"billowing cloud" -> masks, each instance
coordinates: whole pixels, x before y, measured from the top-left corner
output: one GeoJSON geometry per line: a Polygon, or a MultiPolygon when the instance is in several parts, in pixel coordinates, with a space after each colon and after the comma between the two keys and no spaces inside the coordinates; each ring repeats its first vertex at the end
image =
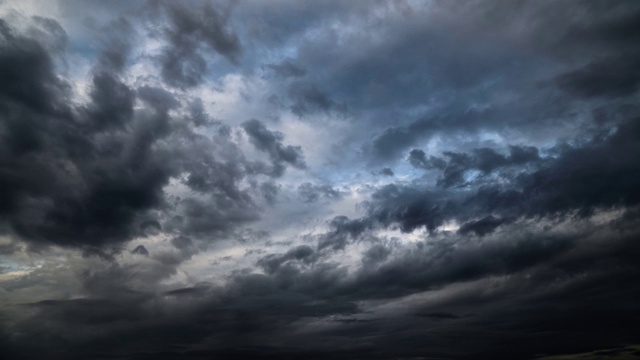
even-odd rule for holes
{"type": "Polygon", "coordinates": [[[284,171],[284,164],[288,164],[299,169],[304,169],[306,166],[300,146],[282,145],[283,134],[279,132],[270,131],[259,120],[253,119],[242,124],[243,129],[249,137],[251,142],[257,149],[266,153],[270,156],[274,166],[273,173],[276,176],[280,176],[284,171]]]}
{"type": "Polygon", "coordinates": [[[268,358],[386,359],[409,358],[468,359],[535,359],[576,352],[605,356],[610,348],[630,356],[637,336],[640,220],[640,125],[638,54],[640,7],[636,1],[472,1],[457,5],[444,1],[313,2],[137,1],[106,7],[100,2],[33,2],[0,3],[0,347],[0,359],[135,359],[268,358]]]}
{"type": "Polygon", "coordinates": [[[239,39],[229,27],[227,23],[228,11],[221,12],[210,3],[196,4],[192,7],[165,1],[155,4],[167,19],[167,25],[163,30],[167,44],[159,58],[162,77],[167,84],[178,87],[192,87],[203,82],[209,65],[207,58],[213,54],[220,54],[232,62],[237,62],[241,52],[241,45],[239,39]]]}

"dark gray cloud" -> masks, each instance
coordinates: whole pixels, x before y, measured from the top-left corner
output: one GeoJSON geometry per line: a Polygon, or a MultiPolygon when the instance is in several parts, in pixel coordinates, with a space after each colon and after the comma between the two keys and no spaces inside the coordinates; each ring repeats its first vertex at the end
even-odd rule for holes
{"type": "MultiPolygon", "coordinates": [[[[466,185],[469,182],[463,177],[471,170],[478,170],[484,175],[490,174],[499,169],[514,166],[521,166],[529,163],[533,163],[540,160],[538,148],[533,147],[509,146],[510,155],[506,156],[490,148],[483,148],[473,149],[471,154],[448,152],[442,154],[449,159],[445,161],[439,158],[432,157],[427,161],[419,156],[420,154],[413,151],[410,155],[410,161],[426,168],[441,168],[443,171],[442,177],[438,180],[438,184],[445,187],[466,185]]],[[[473,179],[472,182],[478,182],[478,179],[473,179]]]]}
{"type": "Polygon", "coordinates": [[[49,18],[38,16],[33,16],[32,19],[35,26],[29,29],[30,35],[36,38],[41,38],[41,43],[45,44],[51,51],[59,54],[65,51],[69,41],[69,38],[67,33],[61,25],[56,21],[49,18]]]}
{"type": "Polygon", "coordinates": [[[474,233],[479,236],[483,236],[488,234],[494,231],[494,230],[505,222],[504,220],[492,216],[488,216],[477,220],[472,220],[467,222],[462,225],[458,231],[459,233],[464,234],[474,233]]]}
{"type": "Polygon", "coordinates": [[[125,85],[112,75],[108,73],[98,73],[93,79],[93,88],[91,94],[92,102],[90,106],[87,110],[99,131],[115,127],[123,127],[132,120],[133,114],[133,109],[135,97],[132,89],[125,85]]]}
{"type": "Polygon", "coordinates": [[[394,173],[392,169],[387,167],[386,167],[381,170],[380,169],[380,174],[386,176],[394,176],[394,173]]]}
{"type": "MultiPolygon", "coordinates": [[[[511,146],[509,156],[502,155],[491,149],[475,149],[470,153],[444,153],[449,158],[437,183],[446,189],[454,185],[469,187],[464,192],[451,192],[415,186],[388,185],[374,194],[368,206],[369,216],[384,225],[396,224],[404,231],[409,232],[423,226],[432,231],[449,219],[454,218],[463,222],[474,220],[461,229],[483,234],[503,221],[520,217],[562,216],[576,212],[583,215],[591,215],[595,209],[637,205],[640,200],[633,184],[638,180],[633,174],[638,174],[638,162],[628,154],[636,152],[640,138],[636,119],[629,119],[617,127],[612,135],[603,135],[578,146],[558,146],[555,156],[541,159],[536,148],[511,146]],[[464,175],[470,169],[502,178],[501,182],[487,181],[483,176],[465,179],[464,175]],[[515,172],[499,173],[506,166],[521,166],[531,162],[538,163],[531,170],[521,167],[515,172]],[[494,215],[503,220],[492,218],[487,215],[494,215]]],[[[409,158],[419,165],[425,163],[426,157],[421,150],[413,150],[409,158]]]]}
{"type": "Polygon", "coordinates": [[[349,242],[356,240],[372,226],[370,219],[349,219],[348,217],[341,215],[332,219],[329,224],[331,228],[331,231],[321,235],[318,242],[318,249],[330,248],[336,250],[340,250],[345,248],[349,242]]]}
{"type": "MultiPolygon", "coordinates": [[[[168,230],[204,235],[209,231],[219,233],[233,228],[233,222],[258,218],[251,200],[238,186],[249,165],[238,152],[234,160],[216,154],[215,148],[235,146],[222,135],[219,141],[197,135],[168,113],[182,106],[181,102],[165,89],[147,86],[134,89],[124,83],[118,74],[122,66],[98,66],[92,75],[88,102],[73,108],[69,101],[69,86],[56,75],[52,58],[41,44],[16,32],[3,21],[1,60],[6,81],[0,90],[3,144],[0,154],[3,164],[1,213],[10,231],[22,238],[37,242],[90,247],[128,240],[138,233],[138,226],[156,217],[156,222],[168,218],[168,230]],[[211,197],[209,202],[193,199],[182,199],[177,209],[180,213],[174,215],[163,190],[170,178],[187,173],[186,185],[211,197]],[[142,110],[133,109],[137,99],[143,106],[142,110]]],[[[302,166],[297,149],[292,147],[279,147],[283,160],[302,166]]],[[[202,111],[195,108],[198,125],[213,124],[202,111]]],[[[104,52],[99,59],[111,58],[112,54],[104,52]]]]}
{"type": "Polygon", "coordinates": [[[142,245],[139,245],[133,250],[132,251],[133,254],[143,255],[144,256],[148,256],[149,254],[148,250],[142,245]]]}
{"type": "Polygon", "coordinates": [[[306,167],[303,154],[300,146],[294,146],[290,145],[286,146],[282,145],[283,134],[279,132],[268,130],[263,123],[255,119],[242,123],[242,126],[254,146],[258,149],[268,154],[273,162],[273,175],[278,176],[282,175],[285,169],[284,163],[299,169],[305,169],[306,167]]]}
{"type": "MultiPolygon", "coordinates": [[[[502,108],[498,106],[487,109],[471,109],[462,113],[455,112],[451,114],[434,116],[426,116],[410,122],[408,124],[388,127],[374,136],[370,144],[365,145],[363,150],[370,156],[373,162],[387,162],[396,160],[409,149],[436,137],[441,136],[460,142],[460,138],[472,140],[480,131],[501,132],[505,127],[517,129],[523,134],[527,132],[536,133],[546,128],[552,128],[558,125],[557,117],[564,117],[567,109],[564,105],[557,103],[558,98],[544,100],[551,102],[544,109],[538,109],[542,105],[531,101],[531,99],[523,99],[512,106],[502,108]]],[[[433,161],[440,162],[430,156],[428,161],[416,157],[421,155],[416,153],[412,165],[419,167],[440,166],[435,163],[427,165],[433,161]],[[419,165],[420,161],[425,163],[419,165]]]]}
{"type": "Polygon", "coordinates": [[[292,260],[301,262],[306,263],[315,262],[315,256],[314,250],[310,247],[305,245],[301,245],[288,251],[287,253],[281,255],[277,255],[273,254],[263,258],[258,261],[258,265],[262,267],[269,273],[274,273],[285,263],[292,260]]]}
{"type": "Polygon", "coordinates": [[[408,160],[413,167],[427,169],[445,169],[447,166],[447,162],[440,158],[431,156],[427,159],[426,154],[423,150],[417,149],[412,149],[409,154],[408,160]]]}
{"type": "Polygon", "coordinates": [[[56,77],[53,71],[53,60],[45,48],[38,42],[31,38],[26,38],[15,32],[4,19],[0,24],[0,36],[2,36],[2,76],[5,80],[2,90],[3,110],[8,112],[9,103],[16,103],[24,108],[38,113],[64,111],[63,105],[56,102],[59,96],[64,95],[65,84],[56,77]]]}
{"type": "MultiPolygon", "coordinates": [[[[512,358],[514,353],[524,358],[565,349],[587,349],[632,340],[633,316],[640,311],[633,300],[639,294],[633,280],[638,274],[635,258],[638,254],[636,226],[629,224],[616,230],[582,228],[574,235],[546,233],[533,237],[514,231],[488,242],[453,236],[398,247],[392,253],[387,247],[376,245],[367,250],[365,258],[369,265],[350,277],[337,264],[323,263],[309,246],[298,246],[285,253],[264,257],[259,264],[268,270],[267,274],[237,274],[223,287],[201,284],[193,287],[177,289],[156,295],[140,291],[119,292],[119,297],[73,300],[53,300],[21,305],[32,310],[31,317],[19,324],[20,334],[12,340],[10,350],[35,356],[45,350],[54,359],[70,355],[54,343],[61,341],[75,346],[74,355],[107,354],[114,356],[155,356],[170,358],[195,358],[220,354],[232,354],[258,358],[270,353],[278,357],[295,357],[312,351],[324,358],[365,358],[376,352],[378,359],[398,356],[438,356],[446,358],[512,358]],[[343,320],[333,326],[317,328],[311,337],[298,332],[299,325],[329,315],[343,320]],[[355,304],[371,299],[389,302],[388,309],[400,312],[387,315],[355,304]],[[398,295],[421,294],[434,294],[433,301],[417,301],[394,305],[393,298],[398,295]],[[352,342],[360,339],[381,340],[386,338],[394,341],[376,341],[364,347],[352,342]],[[611,243],[608,252],[594,250],[593,243],[611,243]],[[98,338],[83,336],[99,328],[102,335],[98,338]],[[549,323],[549,314],[562,323],[549,323]],[[167,344],[166,348],[158,348],[158,339],[167,344]],[[278,346],[270,345],[276,338],[283,343],[278,346]],[[591,326],[598,326],[598,333],[587,330],[591,326]],[[317,339],[334,339],[329,343],[317,339]],[[618,234],[612,244],[612,233],[618,234]],[[425,338],[425,330],[433,335],[425,338]],[[452,346],[461,342],[468,346],[452,346]],[[585,269],[583,263],[593,264],[585,269]]],[[[110,269],[87,276],[85,285],[97,294],[103,294],[106,279],[127,279],[127,272],[122,269],[110,269]]],[[[519,224],[513,230],[529,225],[519,224]]]]}
{"type": "Polygon", "coordinates": [[[374,265],[383,262],[388,259],[389,255],[393,252],[392,248],[381,244],[375,244],[368,249],[363,255],[363,263],[365,266],[370,265],[374,265]]]}
{"type": "Polygon", "coordinates": [[[371,152],[374,158],[382,160],[392,160],[400,156],[404,150],[414,145],[421,140],[425,140],[440,132],[465,132],[477,130],[479,126],[487,127],[491,125],[490,121],[495,119],[495,115],[489,114],[479,111],[470,111],[467,113],[448,116],[427,117],[416,120],[406,125],[389,127],[383,131],[373,139],[370,149],[366,149],[371,152]],[[489,121],[479,122],[480,118],[485,118],[489,121]]]}
{"type": "MultiPolygon", "coordinates": [[[[385,22],[384,41],[375,36],[346,36],[336,45],[337,34],[328,33],[325,37],[302,44],[297,61],[308,68],[317,68],[318,87],[343,104],[360,119],[354,131],[374,137],[363,144],[363,151],[375,166],[381,161],[396,161],[406,150],[435,138],[453,136],[452,142],[458,142],[461,135],[472,137],[483,131],[496,132],[509,138],[518,137],[533,138],[565,135],[565,127],[576,121],[571,115],[577,111],[573,102],[552,89],[557,82],[571,94],[581,94],[616,87],[626,95],[632,95],[635,87],[633,40],[637,32],[633,19],[640,13],[637,4],[624,2],[611,7],[602,2],[594,1],[577,5],[546,2],[531,4],[520,2],[510,3],[497,1],[489,4],[474,2],[455,7],[443,2],[433,3],[434,22],[411,22],[412,17],[406,14],[404,26],[385,22]],[[579,73],[579,64],[592,63],[579,73]]],[[[388,13],[401,12],[389,4],[388,13]]],[[[315,76],[313,71],[307,77],[310,81],[315,76]]],[[[382,31],[372,25],[371,32],[382,31]]]]}
{"type": "Polygon", "coordinates": [[[300,83],[293,83],[289,89],[289,96],[293,99],[294,103],[291,107],[293,113],[299,116],[303,116],[307,114],[318,112],[326,112],[335,111],[339,113],[345,113],[347,109],[346,105],[337,103],[331,99],[330,95],[317,87],[312,85],[300,83]]]}
{"type": "Polygon", "coordinates": [[[281,62],[276,64],[270,64],[266,66],[273,71],[277,75],[284,78],[294,77],[295,78],[302,77],[307,74],[307,70],[291,61],[292,60],[285,60],[281,62]]]}
{"type": "Polygon", "coordinates": [[[109,23],[101,32],[105,38],[102,40],[105,45],[99,60],[99,66],[103,69],[108,69],[115,72],[123,71],[126,67],[129,54],[133,45],[133,41],[136,37],[136,31],[129,21],[123,17],[109,23]]]}
{"type": "Polygon", "coordinates": [[[533,359],[548,354],[588,351],[638,343],[640,227],[640,109],[636,104],[640,4],[636,1],[532,2],[494,0],[454,4],[442,0],[426,4],[406,2],[214,2],[176,3],[156,1],[111,9],[99,16],[83,3],[61,6],[60,21],[8,9],[0,23],[0,296],[4,299],[0,321],[0,357],[11,359],[93,359],[311,358],[360,359],[434,358],[443,359],[533,359]],[[258,161],[243,153],[246,139],[257,152],[258,161]]]}
{"type": "Polygon", "coordinates": [[[331,185],[315,185],[311,183],[307,182],[302,184],[298,187],[298,194],[302,199],[305,203],[312,203],[324,198],[331,200],[337,200],[342,198],[344,194],[338,189],[333,188],[331,185]]]}
{"type": "Polygon", "coordinates": [[[638,70],[640,62],[640,55],[637,53],[629,53],[631,54],[619,55],[599,60],[595,60],[582,68],[563,74],[556,78],[557,83],[561,88],[569,93],[577,96],[586,98],[599,96],[612,97],[627,96],[635,94],[640,86],[640,73],[638,70]]]}
{"type": "Polygon", "coordinates": [[[168,85],[184,88],[192,87],[203,82],[209,65],[207,58],[212,54],[220,54],[233,63],[237,62],[241,52],[241,45],[237,36],[229,27],[228,20],[229,10],[218,9],[208,2],[191,6],[164,1],[154,3],[168,20],[168,25],[163,31],[168,44],[159,59],[161,67],[161,75],[168,85]]]}

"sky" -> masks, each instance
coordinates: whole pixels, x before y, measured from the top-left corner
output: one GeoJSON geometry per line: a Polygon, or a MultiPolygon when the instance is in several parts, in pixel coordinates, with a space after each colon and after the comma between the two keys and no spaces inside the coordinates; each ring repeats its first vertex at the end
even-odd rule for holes
{"type": "Polygon", "coordinates": [[[0,359],[540,359],[562,354],[612,355],[603,348],[638,356],[640,297],[640,2],[634,0],[340,1],[282,0],[194,1],[0,0],[0,359]]]}

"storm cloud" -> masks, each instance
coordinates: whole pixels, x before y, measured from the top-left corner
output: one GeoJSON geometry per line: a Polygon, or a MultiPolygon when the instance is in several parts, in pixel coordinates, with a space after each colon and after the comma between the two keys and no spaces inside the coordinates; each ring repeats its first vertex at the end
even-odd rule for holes
{"type": "Polygon", "coordinates": [[[525,1],[415,2],[199,1],[184,3],[151,0],[106,6],[99,2],[35,1],[0,3],[0,347],[0,359],[202,359],[206,358],[349,359],[538,359],[579,352],[605,357],[617,352],[630,354],[638,342],[640,227],[640,79],[638,50],[640,6],[636,1],[525,1]]]}

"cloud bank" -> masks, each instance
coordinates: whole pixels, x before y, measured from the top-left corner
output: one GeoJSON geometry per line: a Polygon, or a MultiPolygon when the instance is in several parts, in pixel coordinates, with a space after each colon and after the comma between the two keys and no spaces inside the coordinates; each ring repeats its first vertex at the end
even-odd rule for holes
{"type": "Polygon", "coordinates": [[[138,1],[107,6],[101,2],[7,2],[0,4],[0,356],[9,359],[207,359],[211,358],[442,359],[529,359],[638,344],[640,236],[640,142],[639,71],[640,5],[634,1],[535,2],[494,0],[465,2],[197,1],[192,2],[138,1]]]}

